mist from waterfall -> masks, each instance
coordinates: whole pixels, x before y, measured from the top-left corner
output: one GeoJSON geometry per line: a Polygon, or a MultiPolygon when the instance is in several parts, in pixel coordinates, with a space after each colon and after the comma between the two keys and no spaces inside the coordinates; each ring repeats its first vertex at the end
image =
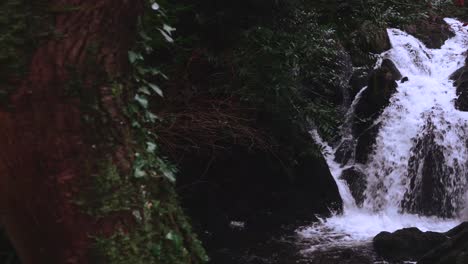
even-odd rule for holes
{"type": "MultiPolygon", "coordinates": [[[[424,231],[445,231],[460,223],[459,217],[466,211],[467,193],[468,159],[467,137],[468,129],[468,112],[462,112],[455,109],[456,89],[448,76],[464,65],[468,46],[468,28],[455,19],[444,19],[457,35],[450,39],[439,49],[429,49],[414,37],[398,29],[387,29],[393,49],[380,55],[381,61],[388,58],[393,61],[403,76],[408,77],[408,81],[403,83],[399,82],[397,92],[391,97],[389,105],[375,122],[381,124],[373,149],[366,164],[357,164],[367,177],[367,183],[363,205],[358,207],[345,181],[340,177],[342,172],[354,164],[341,165],[334,161],[334,150],[319,138],[317,133],[313,131],[313,136],[326,150],[326,158],[337,184],[344,203],[344,213],[336,215],[312,226],[299,230],[300,235],[306,239],[321,239],[311,250],[339,243],[352,243],[356,241],[367,241],[381,231],[393,231],[406,227],[417,227],[424,231]],[[438,210],[442,210],[445,218],[433,216],[422,203],[425,196],[421,194],[423,186],[423,167],[436,165],[423,163],[432,161],[426,155],[437,155],[441,160],[441,164],[437,164],[438,179],[436,179],[437,193],[438,210]]],[[[352,122],[351,114],[362,93],[358,93],[348,113],[348,122],[352,122]]],[[[345,124],[343,131],[349,134],[349,124],[345,124]]]]}

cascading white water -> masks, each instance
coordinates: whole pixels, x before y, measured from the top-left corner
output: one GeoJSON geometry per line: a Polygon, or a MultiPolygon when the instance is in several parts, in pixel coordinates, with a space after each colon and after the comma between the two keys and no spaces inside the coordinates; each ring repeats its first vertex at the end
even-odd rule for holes
{"type": "MultiPolygon", "coordinates": [[[[390,106],[386,108],[380,118],[381,126],[371,158],[366,167],[368,178],[368,187],[366,193],[365,207],[373,209],[391,209],[398,210],[409,188],[410,181],[408,165],[416,139],[424,133],[424,127],[429,120],[433,124],[431,133],[437,134],[434,144],[442,146],[446,165],[453,169],[450,178],[455,185],[445,185],[447,195],[453,197],[453,204],[456,208],[456,194],[460,193],[454,186],[464,187],[466,183],[465,165],[461,162],[455,170],[455,161],[468,161],[466,144],[459,144],[465,141],[465,129],[468,119],[468,113],[455,110],[454,102],[456,97],[454,85],[449,79],[450,75],[464,64],[465,52],[468,47],[468,32],[460,23],[452,19],[445,19],[450,24],[457,34],[454,38],[448,40],[441,49],[433,50],[428,49],[418,40],[402,31],[395,29],[388,30],[393,49],[382,55],[395,62],[402,75],[408,77],[410,81],[399,84],[398,91],[392,98],[390,106]]],[[[421,178],[421,170],[415,174],[417,180],[421,178]]]]}
{"type": "Polygon", "coordinates": [[[455,109],[454,101],[456,97],[455,88],[449,78],[452,73],[464,65],[468,43],[468,30],[458,20],[444,19],[452,28],[456,36],[446,41],[441,49],[428,49],[419,40],[398,29],[387,29],[393,48],[380,56],[391,59],[403,75],[408,77],[409,81],[398,84],[397,92],[393,95],[388,106],[376,121],[380,123],[380,128],[373,151],[370,155],[369,162],[360,166],[367,176],[367,186],[363,207],[357,207],[347,185],[340,178],[341,172],[345,169],[334,161],[333,150],[321,141],[317,133],[313,133],[314,138],[327,149],[326,157],[338,185],[344,204],[344,214],[334,216],[319,223],[299,231],[302,236],[309,239],[320,237],[320,242],[311,249],[315,250],[332,245],[367,241],[381,231],[394,231],[401,228],[414,226],[423,230],[446,231],[460,222],[456,217],[449,219],[442,219],[435,217],[425,217],[401,212],[406,210],[401,205],[406,204],[410,211],[418,213],[420,197],[415,194],[422,183],[424,162],[432,162],[423,155],[438,155],[444,164],[436,168],[446,178],[437,180],[440,195],[447,201],[440,206],[451,208],[446,212],[455,215],[465,206],[468,169],[468,152],[466,139],[468,131],[468,112],[462,112],[455,109]]]}

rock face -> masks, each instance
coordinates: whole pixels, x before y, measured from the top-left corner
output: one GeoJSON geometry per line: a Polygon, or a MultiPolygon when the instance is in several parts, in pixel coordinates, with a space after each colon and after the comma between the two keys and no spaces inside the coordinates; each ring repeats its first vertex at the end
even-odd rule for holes
{"type": "Polygon", "coordinates": [[[454,84],[456,87],[456,92],[458,96],[458,97],[455,102],[455,106],[458,110],[463,111],[468,111],[468,57],[465,62],[465,66],[461,68],[455,72],[449,77],[453,80],[454,80],[454,84]]]}
{"type": "Polygon", "coordinates": [[[368,85],[369,78],[369,74],[372,70],[363,67],[355,69],[353,73],[349,82],[350,88],[350,94],[351,98],[355,98],[356,94],[364,87],[368,85]]]}
{"type": "Polygon", "coordinates": [[[350,139],[344,139],[337,148],[334,155],[335,157],[335,161],[343,165],[349,162],[350,160],[354,160],[355,144],[354,139],[348,138],[350,139]]]}
{"type": "MultiPolygon", "coordinates": [[[[292,158],[295,162],[295,166],[291,168],[285,168],[286,156],[277,157],[258,151],[250,151],[240,147],[232,147],[212,160],[199,160],[191,159],[183,160],[184,164],[180,166],[183,177],[178,179],[178,189],[180,196],[196,230],[208,251],[213,263],[231,263],[225,259],[230,258],[232,249],[248,249],[271,238],[271,233],[281,230],[280,226],[308,222],[315,220],[315,214],[329,214],[329,209],[340,211],[342,207],[342,201],[337,186],[326,162],[322,156],[318,156],[311,151],[298,153],[292,158]],[[232,222],[241,224],[241,230],[232,226],[232,222]]],[[[306,147],[313,141],[308,134],[303,137],[302,147],[306,147]]]]}
{"type": "Polygon", "coordinates": [[[375,249],[378,255],[389,261],[414,261],[419,259],[432,249],[449,240],[449,238],[444,234],[433,232],[423,232],[416,228],[406,228],[393,232],[395,233],[383,232],[379,233],[373,240],[374,249],[375,249]]]}
{"type": "Polygon", "coordinates": [[[444,44],[446,40],[456,35],[451,31],[450,27],[446,24],[442,17],[431,15],[427,19],[423,19],[413,24],[407,26],[403,29],[405,31],[421,40],[428,48],[434,49],[439,48],[444,44]]]}
{"type": "Polygon", "coordinates": [[[420,264],[461,264],[468,263],[468,222],[466,222],[445,233],[450,239],[427,253],[417,262],[420,264]]]}
{"type": "Polygon", "coordinates": [[[367,163],[369,155],[371,154],[373,149],[373,145],[375,144],[377,135],[380,128],[380,124],[374,124],[376,125],[372,125],[368,128],[362,132],[358,138],[356,146],[355,159],[356,162],[363,164],[367,163]]]}
{"type": "Polygon", "coordinates": [[[389,103],[390,98],[396,91],[397,85],[397,81],[403,77],[391,60],[385,59],[382,63],[381,67],[370,74],[368,85],[368,88],[362,93],[361,98],[355,110],[356,120],[354,127],[354,132],[355,136],[359,136],[363,131],[369,127],[380,113],[389,103]]]}
{"type": "Polygon", "coordinates": [[[356,160],[361,163],[365,163],[373,144],[375,141],[375,136],[378,131],[378,125],[373,125],[374,122],[380,114],[383,109],[388,105],[391,97],[396,91],[397,85],[397,81],[401,79],[402,75],[391,60],[385,59],[382,63],[381,67],[370,74],[367,89],[363,91],[361,98],[356,107],[355,112],[355,117],[353,127],[353,134],[357,141],[356,160]]]}
{"type": "Polygon", "coordinates": [[[405,196],[402,206],[406,211],[431,216],[435,215],[445,217],[449,217],[453,216],[454,209],[452,201],[453,197],[449,197],[446,192],[445,186],[450,184],[450,177],[453,172],[446,164],[443,152],[443,147],[437,144],[435,138],[442,135],[437,135],[434,129],[434,123],[429,119],[411,151],[411,156],[408,165],[408,177],[410,181],[409,189],[405,196]]]}
{"type": "Polygon", "coordinates": [[[403,261],[417,261],[418,264],[463,264],[468,263],[468,222],[465,222],[445,233],[427,232],[423,232],[416,228],[408,228],[399,230],[393,233],[385,232],[380,233],[373,239],[374,248],[378,254],[387,261],[394,261],[399,263],[403,261]]]}
{"type": "Polygon", "coordinates": [[[348,169],[347,169],[342,172],[341,178],[346,181],[347,185],[348,185],[352,195],[355,200],[357,205],[360,206],[362,205],[365,199],[365,193],[364,195],[367,185],[367,179],[366,175],[358,168],[356,167],[352,167],[348,169]]]}

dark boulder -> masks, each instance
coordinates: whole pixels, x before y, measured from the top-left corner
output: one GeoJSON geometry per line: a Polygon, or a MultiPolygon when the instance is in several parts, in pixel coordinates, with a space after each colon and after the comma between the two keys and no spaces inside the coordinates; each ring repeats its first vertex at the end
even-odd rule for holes
{"type": "Polygon", "coordinates": [[[401,80],[403,76],[402,76],[400,72],[392,60],[388,59],[384,59],[382,62],[381,66],[380,68],[385,71],[387,75],[387,79],[396,81],[401,80]]]}
{"type": "Polygon", "coordinates": [[[401,79],[401,83],[404,83],[410,80],[409,79],[408,77],[404,77],[401,79]]]}
{"type": "Polygon", "coordinates": [[[463,264],[468,263],[468,222],[466,222],[445,233],[450,239],[430,251],[423,256],[418,262],[418,264],[463,264]]]}
{"type": "Polygon", "coordinates": [[[369,77],[368,86],[362,93],[359,101],[356,106],[354,115],[355,115],[353,122],[353,136],[357,138],[356,155],[356,161],[360,163],[366,163],[370,153],[380,126],[374,123],[384,108],[388,106],[391,97],[396,91],[397,85],[397,81],[403,77],[393,62],[386,58],[382,63],[380,68],[371,72],[369,77]]]}
{"type": "Polygon", "coordinates": [[[468,230],[468,222],[464,222],[459,225],[444,233],[449,237],[452,238],[458,235],[467,230],[468,230]]]}
{"type": "Polygon", "coordinates": [[[389,104],[391,96],[396,92],[397,85],[397,81],[403,77],[393,62],[388,59],[384,59],[380,67],[369,74],[368,86],[363,92],[360,99],[355,108],[353,124],[353,135],[357,140],[355,158],[357,162],[365,164],[375,142],[375,138],[380,127],[379,124],[373,124],[383,110],[389,104]]]}
{"type": "Polygon", "coordinates": [[[353,127],[353,133],[356,138],[360,136],[362,132],[369,128],[385,107],[388,106],[391,97],[396,91],[397,85],[397,81],[403,77],[393,62],[386,58],[382,63],[381,67],[370,74],[368,85],[367,89],[363,91],[361,98],[356,106],[355,113],[355,121],[353,127]]]}
{"type": "Polygon", "coordinates": [[[444,234],[433,232],[423,232],[417,228],[406,228],[393,232],[395,233],[383,232],[379,233],[373,240],[374,248],[379,256],[383,257],[386,261],[414,261],[419,259],[432,249],[448,241],[449,238],[444,234]]]}
{"type": "Polygon", "coordinates": [[[420,20],[412,24],[405,26],[404,29],[406,32],[414,36],[420,40],[429,48],[435,49],[440,47],[444,44],[446,40],[454,36],[455,36],[450,27],[443,19],[443,17],[432,15],[427,18],[420,19],[420,20]]]}
{"type": "Polygon", "coordinates": [[[365,192],[367,185],[366,175],[358,168],[356,167],[352,167],[343,171],[340,177],[346,182],[357,205],[360,206],[362,205],[365,199],[365,192]]]}
{"type": "Polygon", "coordinates": [[[316,214],[329,215],[331,210],[339,212],[342,208],[342,201],[336,184],[324,157],[318,153],[309,134],[289,136],[300,141],[301,150],[278,152],[274,154],[257,150],[250,150],[243,147],[232,146],[214,156],[200,156],[183,159],[179,166],[182,177],[178,177],[178,193],[195,229],[212,259],[212,263],[232,263],[225,259],[238,258],[238,254],[231,254],[240,250],[249,250],[256,245],[270,239],[272,233],[282,230],[282,226],[308,223],[316,219],[316,214]]]}
{"type": "Polygon", "coordinates": [[[456,86],[456,92],[458,96],[458,97],[455,102],[455,106],[458,110],[463,111],[468,111],[468,57],[466,62],[465,60],[465,66],[459,69],[453,73],[450,77],[450,79],[454,81],[454,85],[456,86]]]}
{"type": "MultiPolygon", "coordinates": [[[[352,247],[339,247],[333,248],[326,250],[318,250],[305,255],[307,258],[307,260],[299,262],[283,263],[282,261],[281,264],[291,264],[295,263],[308,264],[373,264],[375,263],[374,259],[375,255],[372,248],[372,245],[364,244],[366,245],[355,245],[352,247]]],[[[279,263],[281,262],[270,262],[273,263],[279,263]]]]}
{"type": "Polygon", "coordinates": [[[460,68],[450,75],[449,78],[450,80],[454,81],[454,85],[457,86],[458,82],[457,81],[461,75],[464,71],[465,67],[462,67],[460,68]]]}

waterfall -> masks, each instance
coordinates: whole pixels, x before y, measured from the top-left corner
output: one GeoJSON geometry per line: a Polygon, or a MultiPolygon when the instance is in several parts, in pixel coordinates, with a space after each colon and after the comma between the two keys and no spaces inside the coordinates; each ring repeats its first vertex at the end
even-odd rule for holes
{"type": "Polygon", "coordinates": [[[381,55],[394,61],[401,73],[409,78],[408,82],[400,83],[396,94],[391,98],[390,105],[384,111],[378,120],[381,125],[374,148],[366,167],[368,183],[364,207],[375,210],[401,210],[417,213],[432,215],[431,208],[440,212],[444,216],[453,216],[463,209],[467,175],[466,164],[468,160],[465,130],[467,126],[468,113],[455,110],[454,100],[456,97],[455,88],[449,78],[452,73],[464,65],[465,53],[468,47],[468,33],[458,21],[451,19],[445,20],[457,32],[455,37],[447,41],[441,49],[433,50],[428,49],[417,39],[397,29],[389,29],[388,32],[393,48],[381,55]]]}
{"type": "MultiPolygon", "coordinates": [[[[418,39],[398,29],[387,30],[393,48],[381,54],[380,58],[392,60],[402,75],[408,77],[408,81],[398,83],[397,91],[391,98],[389,104],[375,121],[380,128],[366,164],[353,164],[353,160],[338,164],[334,156],[335,150],[322,141],[317,133],[312,133],[314,137],[327,151],[325,155],[337,184],[344,203],[344,213],[327,219],[322,219],[321,223],[299,230],[302,237],[309,238],[320,236],[322,240],[321,247],[325,247],[329,244],[344,243],[351,241],[367,241],[381,231],[394,231],[401,228],[415,226],[422,230],[445,231],[459,223],[458,216],[463,212],[467,212],[468,146],[468,112],[462,112],[455,109],[456,89],[448,76],[464,65],[468,43],[468,30],[458,20],[446,18],[445,22],[451,26],[456,36],[450,39],[439,49],[429,49],[418,39]],[[342,172],[352,166],[358,166],[365,176],[367,183],[362,204],[358,206],[352,195],[352,191],[342,178],[342,172]]],[[[355,99],[347,116],[347,123],[343,127],[343,142],[353,142],[350,138],[350,125],[352,112],[360,98],[361,91],[355,99]]],[[[317,244],[312,250],[317,250],[317,244]]]]}

